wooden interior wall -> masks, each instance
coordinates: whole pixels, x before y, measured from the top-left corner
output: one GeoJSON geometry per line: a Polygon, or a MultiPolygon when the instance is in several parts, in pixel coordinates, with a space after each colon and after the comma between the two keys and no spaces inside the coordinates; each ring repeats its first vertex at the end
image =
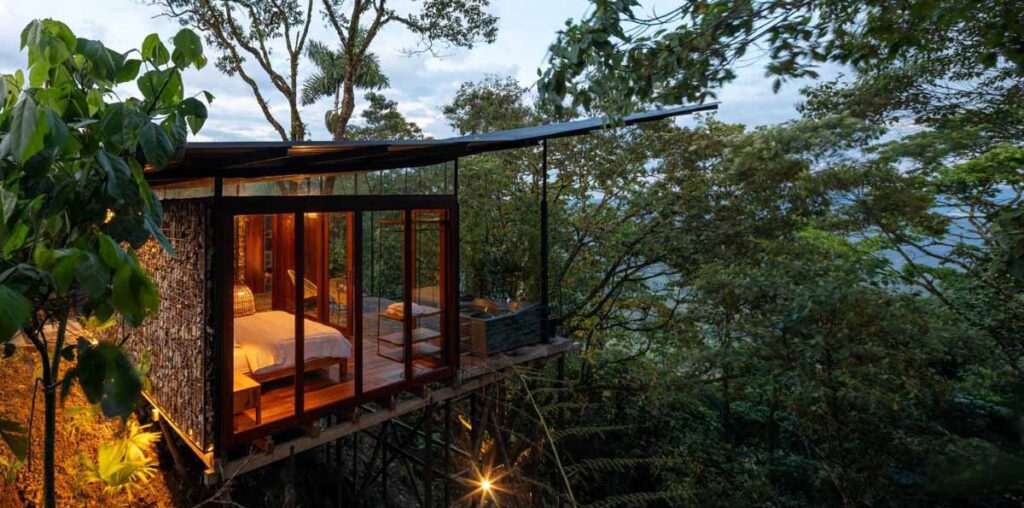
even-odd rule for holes
{"type": "Polygon", "coordinates": [[[170,420],[176,425],[197,445],[204,449],[212,443],[212,362],[208,353],[213,351],[211,250],[212,240],[211,217],[212,201],[208,199],[168,200],[163,202],[164,220],[163,231],[178,255],[172,257],[152,241],[137,252],[139,260],[159,290],[161,299],[158,315],[145,321],[141,327],[133,329],[122,323],[110,330],[118,338],[127,332],[126,348],[138,364],[150,359],[152,366],[148,375],[151,385],[150,396],[170,420]]]}
{"type": "Polygon", "coordinates": [[[241,279],[253,292],[258,293],[264,292],[266,284],[265,275],[264,248],[265,227],[262,214],[261,215],[245,216],[239,220],[244,223],[244,237],[243,242],[244,248],[240,249],[243,254],[240,261],[243,271],[241,279]]]}
{"type": "Polygon", "coordinates": [[[295,290],[287,271],[295,269],[294,226],[294,220],[292,214],[277,214],[273,216],[271,245],[272,257],[272,309],[291,311],[296,308],[294,304],[295,296],[295,290]]]}

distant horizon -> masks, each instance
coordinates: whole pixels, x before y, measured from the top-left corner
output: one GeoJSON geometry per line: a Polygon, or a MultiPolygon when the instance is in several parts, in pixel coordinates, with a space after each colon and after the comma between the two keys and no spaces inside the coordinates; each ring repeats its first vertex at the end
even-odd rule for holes
{"type": "MultiPolygon", "coordinates": [[[[379,58],[392,86],[380,92],[395,102],[407,120],[417,123],[428,137],[443,138],[457,135],[440,112],[465,81],[479,82],[490,75],[515,77],[522,86],[535,90],[538,68],[545,67],[547,50],[568,18],[582,18],[590,4],[585,0],[546,1],[542,0],[492,0],[491,11],[500,18],[497,41],[490,45],[479,45],[471,50],[449,50],[443,59],[426,54],[407,55],[403,50],[415,47],[416,39],[403,29],[386,27],[371,49],[379,58]]],[[[40,0],[28,4],[14,0],[0,0],[0,14],[13,29],[0,33],[0,72],[9,73],[25,68],[26,54],[18,52],[21,28],[34,18],[52,17],[66,23],[79,37],[98,39],[112,49],[123,51],[139,47],[145,35],[155,32],[168,40],[181,27],[177,21],[161,16],[160,9],[137,0],[85,0],[74,2],[75,16],[60,16],[72,3],[65,0],[40,0]]],[[[218,71],[214,66],[215,50],[207,48],[210,64],[200,72],[187,71],[184,79],[188,95],[205,89],[215,96],[204,131],[189,141],[280,141],[280,137],[266,121],[247,85],[218,71]]],[[[777,95],[771,91],[771,80],[764,77],[763,62],[756,58],[738,69],[738,79],[716,91],[721,105],[716,117],[724,121],[752,126],[772,124],[798,117],[796,106],[800,100],[799,88],[814,80],[803,80],[785,83],[777,95]]],[[[322,120],[327,100],[302,108],[303,120],[308,124],[311,141],[331,140],[322,120]]],[[[287,112],[287,103],[258,72],[253,73],[278,116],[287,112]]],[[[310,38],[335,45],[317,17],[311,28],[310,38]]],[[[354,123],[361,123],[360,112],[366,107],[362,92],[358,93],[354,123]]],[[[821,69],[824,79],[839,74],[832,66],[821,69]]],[[[305,59],[299,70],[304,77],[314,69],[305,59]]],[[[398,6],[408,4],[408,0],[397,2],[398,6]]]]}

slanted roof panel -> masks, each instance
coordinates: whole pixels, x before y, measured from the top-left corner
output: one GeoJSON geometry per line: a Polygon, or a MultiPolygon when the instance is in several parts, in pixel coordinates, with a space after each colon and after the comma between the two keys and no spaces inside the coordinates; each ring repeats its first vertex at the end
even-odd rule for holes
{"type": "Polygon", "coordinates": [[[332,173],[420,166],[450,161],[462,156],[534,145],[543,140],[583,134],[599,129],[648,122],[715,109],[718,103],[674,107],[631,114],[614,123],[605,118],[587,119],[435,140],[314,141],[305,142],[213,142],[189,143],[160,171],[147,173],[147,179],[157,185],[218,176],[228,178],[256,178],[300,174],[332,173]]]}

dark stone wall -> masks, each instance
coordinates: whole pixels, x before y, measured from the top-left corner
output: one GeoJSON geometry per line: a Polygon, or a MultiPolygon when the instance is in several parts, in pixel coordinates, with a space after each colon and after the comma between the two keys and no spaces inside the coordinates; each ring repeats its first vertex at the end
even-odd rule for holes
{"type": "Polygon", "coordinates": [[[145,321],[141,327],[134,329],[125,327],[123,331],[129,335],[126,347],[137,363],[151,362],[152,366],[148,376],[152,385],[149,394],[170,420],[204,450],[213,442],[212,414],[212,354],[214,337],[211,312],[212,300],[212,201],[208,199],[163,201],[164,219],[163,230],[176,252],[176,257],[165,252],[152,240],[137,252],[140,263],[158,288],[161,298],[159,314],[145,321]]]}

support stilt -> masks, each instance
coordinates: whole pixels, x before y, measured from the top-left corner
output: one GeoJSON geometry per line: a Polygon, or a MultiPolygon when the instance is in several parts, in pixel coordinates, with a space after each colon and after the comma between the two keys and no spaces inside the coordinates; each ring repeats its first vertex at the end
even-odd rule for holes
{"type": "Polygon", "coordinates": [[[423,431],[424,435],[423,464],[423,504],[424,508],[432,508],[432,483],[434,470],[432,449],[433,447],[433,434],[434,406],[429,403],[424,409],[423,431]]]}

